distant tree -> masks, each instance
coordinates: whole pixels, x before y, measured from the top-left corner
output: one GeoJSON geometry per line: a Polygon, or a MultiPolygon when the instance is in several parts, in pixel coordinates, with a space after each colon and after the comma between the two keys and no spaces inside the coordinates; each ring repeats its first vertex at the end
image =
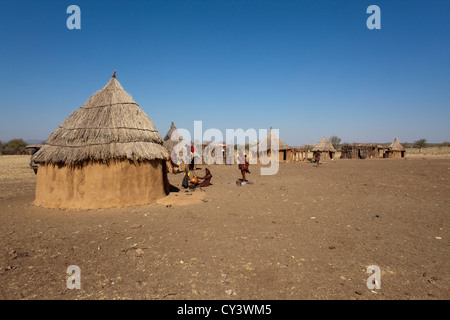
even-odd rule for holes
{"type": "Polygon", "coordinates": [[[405,143],[401,143],[404,148],[410,148],[411,146],[411,144],[407,142],[403,142],[405,143]]]}
{"type": "Polygon", "coordinates": [[[341,140],[342,139],[336,136],[331,136],[329,139],[330,142],[336,150],[339,149],[341,140]]]}
{"type": "Polygon", "coordinates": [[[15,150],[18,151],[24,149],[25,146],[27,146],[27,143],[22,139],[13,139],[2,146],[5,148],[7,148],[11,150],[15,150]]]}
{"type": "Polygon", "coordinates": [[[0,141],[0,149],[4,148],[3,147],[3,144],[1,140],[0,141]]]}
{"type": "Polygon", "coordinates": [[[427,140],[425,139],[421,139],[414,142],[414,147],[419,149],[419,153],[421,149],[427,147],[427,140]]]}

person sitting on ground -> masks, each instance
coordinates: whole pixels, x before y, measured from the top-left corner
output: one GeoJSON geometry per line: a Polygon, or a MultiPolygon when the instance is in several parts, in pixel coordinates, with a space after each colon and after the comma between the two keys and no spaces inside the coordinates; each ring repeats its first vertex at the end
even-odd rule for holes
{"type": "Polygon", "coordinates": [[[189,187],[190,175],[188,169],[189,168],[185,168],[185,170],[182,182],[182,187],[186,189],[189,187]]]}
{"type": "Polygon", "coordinates": [[[198,177],[198,179],[202,179],[204,180],[200,183],[196,185],[196,188],[206,187],[209,186],[211,181],[212,175],[209,169],[207,168],[205,168],[205,176],[203,177],[198,177]]]}

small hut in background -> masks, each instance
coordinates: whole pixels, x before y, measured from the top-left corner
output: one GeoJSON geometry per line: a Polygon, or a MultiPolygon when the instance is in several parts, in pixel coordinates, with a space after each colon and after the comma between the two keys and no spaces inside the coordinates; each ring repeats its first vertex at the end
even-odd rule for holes
{"type": "Polygon", "coordinates": [[[154,202],[168,193],[169,187],[167,176],[166,162],[169,158],[169,153],[163,145],[163,140],[151,120],[117,81],[115,73],[103,89],[97,92],[80,108],[71,114],[50,136],[40,150],[33,155],[32,160],[39,164],[36,180],[36,194],[35,205],[49,208],[88,209],[141,205],[154,202]]]}
{"type": "Polygon", "coordinates": [[[383,148],[381,145],[371,144],[373,143],[369,143],[355,144],[357,143],[349,144],[346,143],[341,146],[341,159],[357,159],[380,158],[380,152],[382,152],[383,148]]]}
{"type": "Polygon", "coordinates": [[[324,137],[318,142],[320,143],[316,144],[312,150],[313,152],[314,157],[316,153],[320,153],[320,159],[323,160],[329,159],[333,159],[336,152],[336,150],[331,143],[326,137],[324,137]]]}
{"type": "Polygon", "coordinates": [[[285,144],[274,132],[272,128],[270,126],[270,130],[265,140],[266,142],[266,146],[265,150],[261,150],[261,148],[264,144],[260,142],[258,147],[260,155],[270,157],[271,155],[271,144],[272,138],[274,141],[278,141],[278,149],[279,157],[278,155],[279,162],[291,162],[293,157],[292,148],[285,144]]]}
{"type": "Polygon", "coordinates": [[[183,137],[175,126],[173,122],[171,122],[171,125],[164,139],[163,145],[165,146],[168,151],[170,155],[170,160],[167,161],[167,165],[171,167],[173,173],[177,166],[180,171],[184,171],[184,166],[187,158],[190,145],[186,143],[183,145],[179,145],[184,139],[183,137]],[[174,147],[178,145],[178,146],[176,151],[174,147]],[[179,167],[181,164],[183,167],[179,167]]]}
{"type": "Polygon", "coordinates": [[[394,138],[394,140],[392,144],[386,149],[383,155],[384,158],[404,158],[405,156],[405,148],[402,146],[397,138],[394,138]]]}
{"type": "Polygon", "coordinates": [[[175,126],[173,121],[172,123],[171,121],[171,125],[169,130],[164,138],[164,142],[163,144],[170,153],[178,143],[184,139],[175,126]]]}

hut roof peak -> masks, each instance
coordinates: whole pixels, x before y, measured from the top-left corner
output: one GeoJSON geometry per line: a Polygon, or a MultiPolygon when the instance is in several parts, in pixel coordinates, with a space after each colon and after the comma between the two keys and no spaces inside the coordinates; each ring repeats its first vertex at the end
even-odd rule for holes
{"type": "Polygon", "coordinates": [[[171,122],[171,125],[169,130],[164,138],[164,145],[167,149],[168,151],[172,151],[172,150],[179,142],[179,141],[184,139],[174,124],[174,122],[171,122]]]}
{"type": "Polygon", "coordinates": [[[271,126],[268,134],[266,138],[267,148],[267,150],[271,149],[271,144],[272,136],[274,140],[278,140],[278,149],[281,150],[286,150],[291,149],[288,145],[284,143],[274,131],[272,127],[271,126]]]}
{"type": "Polygon", "coordinates": [[[170,156],[163,145],[163,141],[152,121],[123,88],[114,74],[105,87],[93,95],[78,109],[69,116],[50,136],[46,143],[32,158],[37,162],[70,164],[81,163],[85,161],[107,161],[111,159],[126,159],[142,161],[147,160],[166,159],[170,156]]]}
{"type": "Polygon", "coordinates": [[[335,148],[333,146],[329,140],[324,136],[319,142],[312,150],[313,151],[327,151],[336,152],[335,148]]]}
{"type": "Polygon", "coordinates": [[[405,149],[400,143],[397,137],[395,137],[394,140],[390,146],[389,146],[391,150],[396,151],[404,151],[405,149]]]}

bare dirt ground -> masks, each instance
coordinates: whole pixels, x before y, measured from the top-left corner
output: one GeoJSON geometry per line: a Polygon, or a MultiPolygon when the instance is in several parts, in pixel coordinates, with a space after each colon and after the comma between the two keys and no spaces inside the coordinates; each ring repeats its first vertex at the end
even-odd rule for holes
{"type": "MultiPolygon", "coordinates": [[[[198,199],[187,205],[179,206],[168,203],[118,209],[70,211],[34,207],[35,175],[28,166],[29,156],[1,156],[0,161],[0,299],[285,299],[450,299],[449,197],[450,158],[432,159],[415,158],[404,160],[329,160],[318,168],[309,163],[282,164],[276,176],[261,176],[257,165],[250,166],[251,174],[247,176],[253,185],[237,186],[235,182],[241,176],[236,166],[210,166],[213,185],[190,196],[182,190],[177,194],[181,197],[198,199]],[[366,285],[368,265],[378,265],[381,270],[381,289],[369,290],[366,285]],[[67,269],[71,265],[78,265],[81,271],[81,289],[69,290],[66,285],[67,269]]],[[[182,175],[169,174],[171,185],[181,188],[182,175]]]]}

